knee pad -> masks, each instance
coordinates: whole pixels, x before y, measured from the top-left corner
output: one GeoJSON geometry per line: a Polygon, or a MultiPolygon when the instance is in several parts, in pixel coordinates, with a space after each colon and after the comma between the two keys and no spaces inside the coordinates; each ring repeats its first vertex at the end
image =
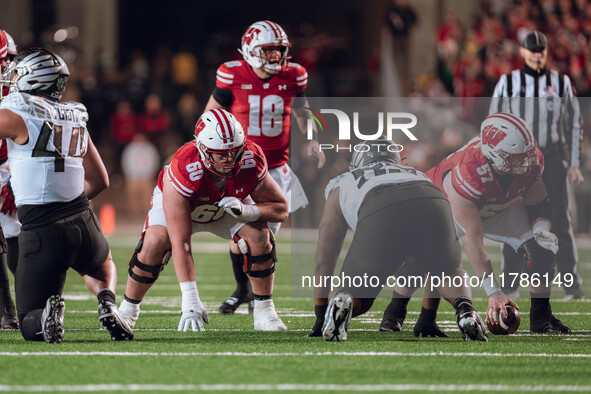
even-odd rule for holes
{"type": "Polygon", "coordinates": [[[144,237],[144,233],[143,233],[138,244],[135,249],[134,253],[129,263],[128,273],[131,278],[136,281],[140,283],[146,284],[150,284],[154,283],[157,279],[160,273],[164,268],[170,259],[171,255],[171,251],[169,249],[166,253],[161,263],[153,266],[144,264],[138,260],[138,254],[141,250],[143,245],[144,237]],[[134,266],[140,270],[148,273],[152,275],[152,277],[139,276],[132,271],[134,266]]]}
{"type": "Polygon", "coordinates": [[[541,246],[536,243],[534,239],[530,239],[524,244],[524,248],[527,254],[528,259],[525,272],[529,274],[536,273],[543,275],[547,273],[552,277],[554,272],[555,255],[550,251],[541,247],[541,246]]]}
{"type": "Polygon", "coordinates": [[[234,235],[233,239],[238,245],[244,257],[243,271],[251,277],[262,278],[269,276],[275,272],[275,264],[277,261],[275,243],[274,239],[271,235],[272,250],[268,253],[260,255],[254,256],[249,253],[248,246],[245,240],[237,235],[234,235]],[[253,263],[258,263],[266,261],[270,259],[273,260],[273,265],[269,269],[253,271],[252,266],[253,263]]]}

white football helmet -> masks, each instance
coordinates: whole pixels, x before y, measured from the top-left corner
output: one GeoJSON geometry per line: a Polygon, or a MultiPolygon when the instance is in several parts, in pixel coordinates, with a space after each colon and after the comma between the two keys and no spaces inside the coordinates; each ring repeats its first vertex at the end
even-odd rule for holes
{"type": "Polygon", "coordinates": [[[386,162],[390,164],[400,164],[401,160],[400,155],[401,145],[398,145],[384,137],[381,137],[375,140],[367,141],[355,146],[349,167],[351,171],[358,168],[366,167],[371,164],[380,161],[386,162]]]}
{"type": "Polygon", "coordinates": [[[242,38],[241,49],[237,50],[243,55],[245,61],[254,68],[263,70],[270,74],[275,74],[286,69],[288,60],[292,57],[288,55],[291,45],[285,32],[279,25],[271,21],[266,20],[257,22],[248,27],[242,38]],[[265,50],[272,47],[280,47],[281,56],[278,62],[266,55],[265,50]]]}
{"type": "Polygon", "coordinates": [[[523,176],[528,175],[533,167],[538,164],[538,161],[535,149],[536,145],[534,137],[532,133],[527,126],[524,120],[510,113],[496,113],[488,117],[482,122],[480,135],[481,141],[481,151],[498,173],[516,176],[523,176]]]}
{"type": "Polygon", "coordinates": [[[200,156],[206,168],[215,174],[222,177],[229,177],[237,174],[240,170],[242,163],[242,156],[246,140],[245,134],[241,125],[233,115],[224,109],[213,109],[203,114],[196,123],[195,130],[196,145],[199,151],[200,156]],[[233,154],[227,162],[220,163],[215,161],[212,155],[213,153],[225,155],[233,154]]]}
{"type": "Polygon", "coordinates": [[[3,77],[5,83],[10,86],[10,92],[21,92],[44,96],[51,100],[58,101],[60,100],[66,88],[68,79],[70,74],[67,66],[63,59],[57,55],[45,49],[39,48],[25,50],[15,57],[14,61],[9,64],[3,77]]]}

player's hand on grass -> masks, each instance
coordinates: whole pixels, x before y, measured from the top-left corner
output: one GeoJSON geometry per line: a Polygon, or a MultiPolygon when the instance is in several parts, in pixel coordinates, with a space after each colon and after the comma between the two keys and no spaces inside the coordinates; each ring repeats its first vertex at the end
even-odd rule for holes
{"type": "Polygon", "coordinates": [[[180,332],[195,331],[204,331],[204,327],[203,322],[209,324],[208,313],[202,302],[201,302],[195,281],[188,281],[186,282],[181,282],[180,285],[182,293],[182,315],[178,327],[178,331],[180,332]]]}
{"type": "Polygon", "coordinates": [[[208,317],[208,313],[201,303],[201,307],[197,306],[186,311],[182,311],[181,318],[178,327],[178,332],[187,332],[190,328],[192,332],[193,331],[205,331],[204,326],[202,322],[209,323],[208,317]]]}

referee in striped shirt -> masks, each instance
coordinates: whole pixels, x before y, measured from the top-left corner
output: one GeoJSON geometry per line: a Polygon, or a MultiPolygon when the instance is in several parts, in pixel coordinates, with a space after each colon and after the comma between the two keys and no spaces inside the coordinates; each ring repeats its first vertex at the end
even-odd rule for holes
{"type": "MultiPolygon", "coordinates": [[[[584,298],[580,286],[581,280],[576,271],[576,264],[578,256],[568,208],[567,179],[576,184],[582,183],[583,177],[580,168],[580,151],[582,135],[582,123],[579,105],[568,76],[547,68],[548,49],[546,35],[537,31],[528,33],[523,42],[519,52],[525,63],[522,69],[517,69],[501,77],[495,88],[489,114],[503,111],[512,113],[524,119],[534,134],[545,161],[543,177],[552,206],[552,230],[559,239],[559,250],[556,262],[557,268],[562,280],[566,274],[572,274],[574,279],[573,286],[565,288],[565,298],[584,298]]],[[[506,277],[509,272],[520,272],[525,257],[515,253],[512,248],[503,246],[503,269],[506,277]]],[[[504,288],[504,293],[515,295],[518,288],[504,288]]]]}

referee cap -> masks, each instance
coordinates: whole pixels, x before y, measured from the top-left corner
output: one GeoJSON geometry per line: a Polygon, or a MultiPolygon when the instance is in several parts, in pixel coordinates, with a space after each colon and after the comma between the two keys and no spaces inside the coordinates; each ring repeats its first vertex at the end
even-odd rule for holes
{"type": "Polygon", "coordinates": [[[529,50],[533,52],[540,52],[547,48],[547,41],[546,36],[542,33],[538,31],[532,31],[526,35],[522,42],[522,47],[529,50]]]}

